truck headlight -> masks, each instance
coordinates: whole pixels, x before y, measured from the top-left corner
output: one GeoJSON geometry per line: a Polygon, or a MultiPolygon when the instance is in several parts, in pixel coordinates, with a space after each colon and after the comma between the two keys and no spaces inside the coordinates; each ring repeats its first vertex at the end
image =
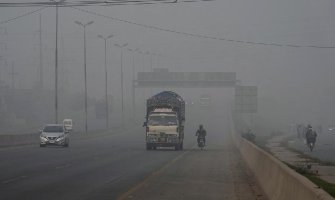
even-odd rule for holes
{"type": "Polygon", "coordinates": [[[157,141],[156,136],[152,135],[148,135],[147,140],[150,142],[156,142],[157,141]]]}

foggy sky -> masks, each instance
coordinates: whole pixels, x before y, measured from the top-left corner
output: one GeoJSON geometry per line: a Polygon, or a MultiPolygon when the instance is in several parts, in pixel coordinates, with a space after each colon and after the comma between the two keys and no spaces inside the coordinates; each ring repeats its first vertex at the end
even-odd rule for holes
{"type": "MultiPolygon", "coordinates": [[[[129,48],[161,54],[160,58],[153,55],[154,67],[168,68],[172,71],[213,71],[236,72],[243,85],[255,85],[259,87],[259,113],[270,118],[299,122],[300,121],[334,121],[335,79],[335,49],[299,48],[244,44],[233,42],[195,37],[152,29],[84,13],[72,8],[59,8],[59,68],[60,88],[64,87],[71,92],[83,92],[83,29],[73,22],[78,20],[84,23],[93,20],[94,24],[87,27],[87,53],[88,95],[98,99],[104,96],[104,43],[97,35],[115,35],[108,43],[109,93],[118,98],[120,94],[120,50],[112,44],[129,43],[129,48]]],[[[171,4],[82,7],[83,9],[127,21],[182,32],[243,41],[300,45],[335,46],[335,2],[331,0],[314,1],[310,0],[244,0],[217,0],[209,2],[179,3],[171,4]]],[[[17,73],[15,85],[20,88],[31,88],[34,81],[38,79],[39,50],[38,43],[39,15],[37,13],[0,25],[0,44],[6,43],[8,50],[0,49],[1,79],[10,85],[12,78],[8,75],[13,60],[17,73]],[[9,66],[4,66],[4,59],[8,62],[9,66]]],[[[45,86],[51,89],[54,85],[55,8],[46,8],[40,12],[42,16],[42,33],[44,74],[45,86]]],[[[1,22],[38,8],[0,8],[0,22],[1,22]]],[[[126,96],[130,96],[131,65],[131,52],[124,51],[124,61],[126,96]]],[[[135,53],[135,63],[136,71],[150,71],[150,57],[135,53]]],[[[0,2],[10,2],[2,0],[0,2]]]]}

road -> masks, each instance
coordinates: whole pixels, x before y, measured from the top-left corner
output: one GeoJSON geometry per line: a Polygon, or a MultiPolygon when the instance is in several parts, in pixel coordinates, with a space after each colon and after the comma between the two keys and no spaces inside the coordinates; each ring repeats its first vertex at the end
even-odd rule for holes
{"type": "Polygon", "coordinates": [[[208,129],[207,148],[201,152],[195,145],[194,129],[197,127],[193,124],[186,128],[185,151],[177,151],[167,148],[146,152],[144,142],[144,130],[139,124],[130,129],[116,133],[109,132],[95,136],[89,137],[73,135],[69,148],[53,147],[40,148],[37,144],[25,146],[5,148],[0,149],[0,200],[15,199],[72,199],[189,199],[243,199],[247,200],[254,199],[262,199],[260,191],[253,178],[249,174],[237,151],[229,141],[229,129],[227,121],[221,118],[216,118],[207,124],[208,129]],[[219,131],[216,127],[221,127],[219,131]]]}

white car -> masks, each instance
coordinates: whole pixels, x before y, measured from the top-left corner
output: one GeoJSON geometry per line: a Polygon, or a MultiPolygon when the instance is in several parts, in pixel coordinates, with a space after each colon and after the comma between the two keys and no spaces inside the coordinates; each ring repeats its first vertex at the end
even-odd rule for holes
{"type": "Polygon", "coordinates": [[[66,147],[70,146],[69,145],[69,133],[64,127],[62,124],[48,124],[41,130],[40,131],[40,147],[44,147],[47,145],[56,145],[66,147]]]}

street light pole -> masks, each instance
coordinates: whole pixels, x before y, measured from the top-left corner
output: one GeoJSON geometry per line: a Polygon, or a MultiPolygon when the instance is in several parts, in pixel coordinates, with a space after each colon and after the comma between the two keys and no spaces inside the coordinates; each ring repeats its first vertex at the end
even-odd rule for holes
{"type": "Polygon", "coordinates": [[[122,45],[118,44],[116,44],[114,45],[120,48],[121,48],[121,105],[122,121],[122,128],[124,125],[124,99],[123,84],[123,48],[127,46],[128,44],[126,43],[122,45]]]}
{"type": "Polygon", "coordinates": [[[139,48],[133,49],[128,48],[128,51],[132,52],[132,103],[133,115],[134,119],[136,119],[135,114],[136,114],[135,110],[136,112],[135,99],[135,61],[134,56],[135,58],[135,53],[139,51],[139,48]]]}
{"type": "Polygon", "coordinates": [[[66,0],[58,0],[60,1],[53,0],[49,0],[55,3],[56,7],[56,28],[55,30],[56,34],[55,43],[55,123],[58,124],[58,8],[59,4],[65,1],[66,0]]]}
{"type": "Polygon", "coordinates": [[[91,21],[85,24],[82,23],[78,21],[75,21],[75,23],[81,26],[82,28],[83,26],[84,32],[84,74],[85,90],[85,133],[87,133],[87,74],[86,57],[86,26],[90,25],[94,23],[94,21],[91,21]]]}
{"type": "MultiPolygon", "coordinates": [[[[146,54],[147,55],[151,56],[149,57],[150,61],[150,72],[153,72],[152,58],[152,54],[151,53],[147,51],[146,54]]],[[[150,95],[152,95],[153,91],[152,87],[150,87],[150,95]]]]}
{"type": "Polygon", "coordinates": [[[106,54],[107,50],[107,40],[111,38],[112,37],[114,36],[112,35],[108,35],[110,36],[105,37],[101,35],[98,35],[98,37],[104,40],[105,54],[105,99],[106,115],[106,129],[110,128],[109,127],[109,114],[108,91],[108,84],[107,67],[107,58],[106,54]]]}

